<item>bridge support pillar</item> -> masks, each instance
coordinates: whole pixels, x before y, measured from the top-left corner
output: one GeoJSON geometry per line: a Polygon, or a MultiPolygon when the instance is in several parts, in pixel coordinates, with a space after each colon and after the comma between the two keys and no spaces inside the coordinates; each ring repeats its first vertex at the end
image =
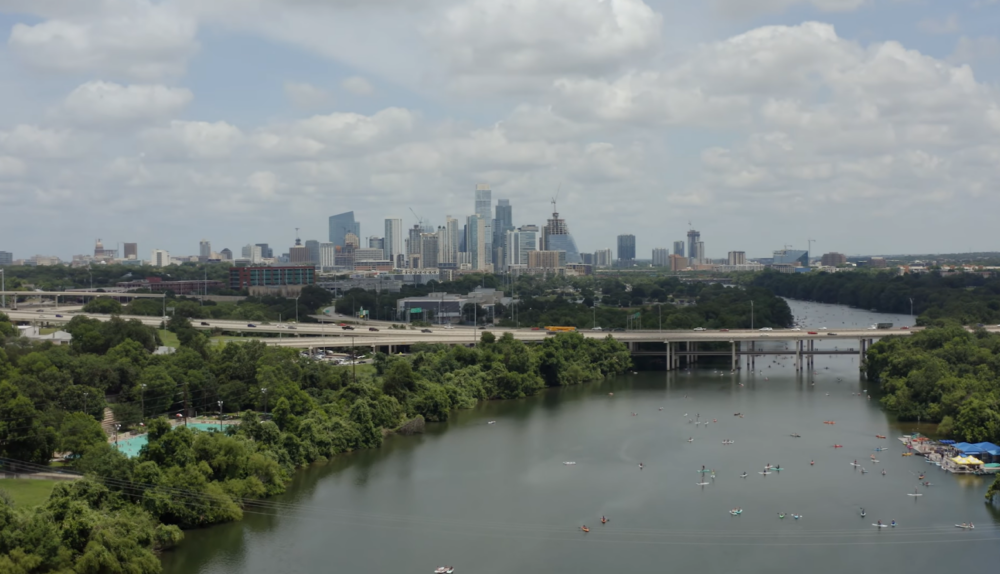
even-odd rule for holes
{"type": "Polygon", "coordinates": [[[804,342],[803,340],[797,340],[796,343],[796,367],[797,371],[802,371],[802,350],[804,342]]]}
{"type": "Polygon", "coordinates": [[[731,371],[735,371],[737,368],[737,360],[736,343],[734,340],[731,344],[731,371]]]}
{"type": "Polygon", "coordinates": [[[867,339],[859,339],[859,370],[864,371],[864,365],[866,356],[867,344],[867,339]]]}
{"type": "Polygon", "coordinates": [[[665,361],[665,369],[668,373],[672,370],[671,355],[671,345],[669,342],[665,342],[665,353],[664,357],[665,361]]]}

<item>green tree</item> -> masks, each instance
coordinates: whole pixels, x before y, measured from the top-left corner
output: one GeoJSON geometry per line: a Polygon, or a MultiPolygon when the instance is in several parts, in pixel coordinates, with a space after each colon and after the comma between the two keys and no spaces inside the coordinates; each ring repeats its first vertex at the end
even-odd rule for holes
{"type": "Polygon", "coordinates": [[[59,450],[76,455],[81,455],[94,445],[107,443],[107,437],[98,421],[83,412],[74,412],[68,414],[64,417],[59,429],[59,450]]]}
{"type": "Polygon", "coordinates": [[[85,313],[110,314],[121,314],[123,310],[123,306],[117,300],[106,297],[99,297],[89,301],[82,309],[85,313]]]}

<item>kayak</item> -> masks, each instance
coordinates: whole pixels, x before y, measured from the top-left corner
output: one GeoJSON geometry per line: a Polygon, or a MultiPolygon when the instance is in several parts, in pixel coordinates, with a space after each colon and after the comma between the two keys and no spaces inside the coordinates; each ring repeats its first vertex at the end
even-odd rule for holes
{"type": "Polygon", "coordinates": [[[749,475],[747,473],[743,473],[741,476],[741,478],[745,478],[749,475]]]}
{"type": "Polygon", "coordinates": [[[955,524],[955,527],[963,529],[973,529],[975,528],[973,524],[965,525],[955,524]]]}
{"type": "Polygon", "coordinates": [[[886,436],[882,435],[876,435],[876,438],[881,439],[886,439],[886,436]]]}
{"type": "Polygon", "coordinates": [[[912,453],[906,452],[908,453],[901,453],[901,456],[907,457],[909,456],[913,456],[913,453],[912,453]]]}
{"type": "Polygon", "coordinates": [[[785,514],[778,514],[779,519],[781,519],[785,518],[785,514]]]}
{"type": "Polygon", "coordinates": [[[834,447],[832,448],[843,448],[843,445],[836,444],[832,446],[834,447]]]}
{"type": "Polygon", "coordinates": [[[586,533],[590,531],[590,529],[588,527],[584,526],[580,528],[582,529],[581,530],[586,533]]]}
{"type": "Polygon", "coordinates": [[[742,510],[738,510],[736,511],[730,511],[730,514],[734,516],[740,515],[742,512],[742,510]]]}
{"type": "Polygon", "coordinates": [[[836,423],[833,421],[824,421],[824,424],[827,424],[832,425],[836,423]]]}
{"type": "Polygon", "coordinates": [[[436,569],[435,569],[434,573],[437,574],[452,574],[454,571],[454,567],[440,567],[436,569]]]}
{"type": "Polygon", "coordinates": [[[794,514],[792,515],[793,519],[797,520],[803,517],[801,516],[803,515],[796,515],[794,514]]]}

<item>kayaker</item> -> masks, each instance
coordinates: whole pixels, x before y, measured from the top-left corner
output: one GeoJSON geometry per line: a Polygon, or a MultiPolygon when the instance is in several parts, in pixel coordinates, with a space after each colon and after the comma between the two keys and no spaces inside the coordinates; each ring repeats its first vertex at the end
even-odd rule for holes
{"type": "Polygon", "coordinates": [[[891,526],[894,527],[896,526],[896,521],[894,520],[891,521],[891,526]]]}

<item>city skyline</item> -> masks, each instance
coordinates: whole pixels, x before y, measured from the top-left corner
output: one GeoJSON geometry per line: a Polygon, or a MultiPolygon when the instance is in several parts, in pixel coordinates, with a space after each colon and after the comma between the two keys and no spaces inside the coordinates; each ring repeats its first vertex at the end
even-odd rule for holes
{"type": "Polygon", "coordinates": [[[994,158],[1000,153],[1000,43],[996,31],[997,2],[915,3],[880,0],[713,0],[676,11],[668,0],[546,1],[432,0],[400,10],[391,3],[252,1],[255,8],[235,17],[228,2],[109,0],[80,11],[76,2],[12,0],[0,14],[4,87],[0,92],[0,208],[15,215],[0,229],[0,248],[23,257],[86,253],[95,236],[109,244],[137,243],[145,258],[152,249],[196,255],[202,236],[217,250],[265,241],[284,252],[295,238],[329,240],[324,218],[352,210],[366,237],[380,232],[385,218],[402,216],[408,229],[410,208],[440,227],[447,213],[463,222],[475,204],[468,190],[482,181],[515,207],[513,225],[544,225],[554,196],[583,253],[614,247],[618,234],[635,234],[637,254],[681,240],[688,221],[706,237],[707,258],[723,258],[731,249],[761,257],[784,245],[848,254],[988,251],[991,239],[965,230],[990,228],[1000,202],[994,158]],[[934,233],[912,233],[932,219],[934,233]],[[244,66],[245,54],[268,54],[244,66]]]}

